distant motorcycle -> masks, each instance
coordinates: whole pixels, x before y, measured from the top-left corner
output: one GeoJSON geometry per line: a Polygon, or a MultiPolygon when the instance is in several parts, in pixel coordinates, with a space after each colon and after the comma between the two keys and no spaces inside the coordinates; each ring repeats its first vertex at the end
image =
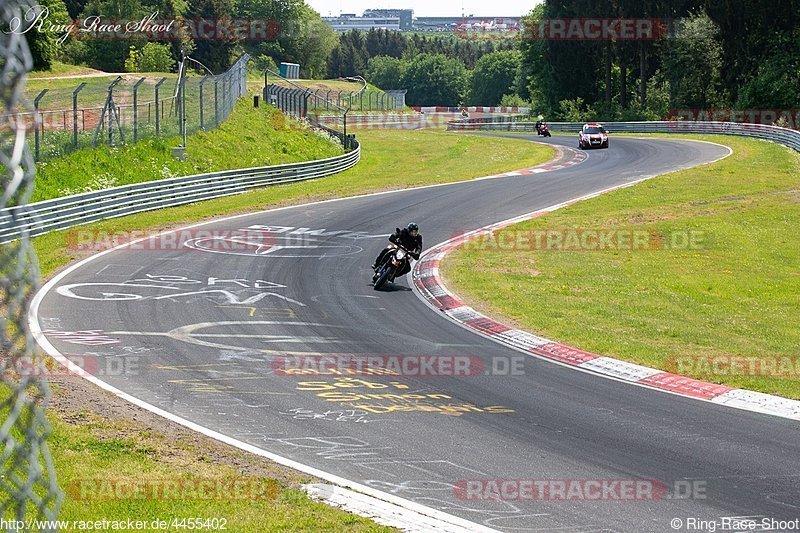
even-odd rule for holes
{"type": "Polygon", "coordinates": [[[461,115],[464,118],[469,118],[469,114],[466,110],[462,110],[461,115]]]}
{"type": "Polygon", "coordinates": [[[389,248],[393,248],[392,252],[386,254],[382,263],[378,266],[374,280],[374,289],[378,290],[388,281],[393,282],[397,273],[405,270],[411,259],[410,253],[403,247],[393,243],[389,248]]]}
{"type": "Polygon", "coordinates": [[[548,128],[547,124],[541,124],[537,130],[538,135],[541,136],[546,137],[544,138],[552,137],[552,135],[549,131],[549,126],[548,128]]]}

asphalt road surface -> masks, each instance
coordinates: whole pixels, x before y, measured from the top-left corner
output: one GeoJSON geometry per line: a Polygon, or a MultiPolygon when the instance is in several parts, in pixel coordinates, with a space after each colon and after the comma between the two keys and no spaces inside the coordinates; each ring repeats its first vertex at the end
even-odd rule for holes
{"type": "MultiPolygon", "coordinates": [[[[49,341],[63,353],[86,356],[83,363],[106,382],[142,400],[231,437],[346,478],[497,529],[509,531],[689,531],[693,519],[716,520],[737,515],[791,520],[800,517],[800,426],[797,422],[700,402],[607,379],[526,356],[464,330],[428,308],[401,279],[386,291],[372,290],[370,265],[392,229],[413,220],[420,224],[427,247],[467,231],[646,176],[716,160],[728,153],[722,146],[688,141],[613,138],[610,150],[591,151],[584,164],[549,173],[468,182],[294,207],[210,223],[175,237],[185,246],[171,244],[169,238],[104,254],[64,276],[43,298],[38,319],[49,341]],[[470,363],[469,375],[415,375],[412,363],[398,375],[329,375],[286,375],[280,370],[298,362],[291,354],[305,355],[304,367],[314,369],[315,354],[375,354],[413,362],[425,354],[470,363]],[[548,480],[518,499],[511,480],[548,480]],[[488,480],[506,480],[500,500],[488,480]],[[597,493],[595,482],[606,481],[605,492],[597,493]]],[[[575,147],[576,138],[556,136],[550,142],[575,147]]]]}

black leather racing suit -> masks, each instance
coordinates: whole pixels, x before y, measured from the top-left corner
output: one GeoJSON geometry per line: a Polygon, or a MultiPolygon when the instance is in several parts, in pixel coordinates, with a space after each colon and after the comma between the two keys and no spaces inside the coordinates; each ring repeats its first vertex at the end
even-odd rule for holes
{"type": "MultiPolygon", "coordinates": [[[[416,237],[412,236],[406,228],[401,229],[397,228],[395,232],[389,236],[389,241],[395,244],[399,244],[405,248],[415,260],[419,259],[422,249],[422,235],[418,233],[416,237]]],[[[388,247],[383,249],[376,259],[375,263],[376,267],[380,267],[387,253],[391,250],[388,247]]],[[[410,260],[403,270],[398,272],[395,277],[403,276],[410,271],[410,260]]]]}

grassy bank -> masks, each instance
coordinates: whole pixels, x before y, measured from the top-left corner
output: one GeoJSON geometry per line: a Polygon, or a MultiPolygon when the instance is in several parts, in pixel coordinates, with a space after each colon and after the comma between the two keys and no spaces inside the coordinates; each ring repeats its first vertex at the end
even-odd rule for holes
{"type": "Polygon", "coordinates": [[[187,144],[188,160],[184,162],[173,159],[170,149],[182,143],[180,137],[146,139],[134,144],[118,147],[101,146],[94,149],[81,150],[52,161],[38,165],[33,202],[79,192],[88,188],[95,189],[213,171],[271,165],[331,157],[343,152],[341,147],[330,142],[269,106],[254,108],[247,99],[242,99],[227,121],[218,128],[207,132],[200,132],[189,136],[187,144]]]}
{"type": "MultiPolygon", "coordinates": [[[[360,193],[403,188],[428,184],[460,181],[535,165],[547,161],[554,153],[552,148],[519,140],[448,134],[435,131],[373,130],[359,130],[358,137],[362,145],[362,160],[355,168],[334,176],[303,182],[260,189],[234,196],[124,217],[80,227],[82,229],[108,233],[138,230],[156,231],[182,224],[238,213],[316,200],[356,195],[360,193]]],[[[47,276],[77,257],[66,245],[69,230],[38,236],[34,241],[43,275],[47,276]]],[[[241,153],[238,137],[232,136],[226,150],[232,153],[241,153]]]]}
{"type": "MultiPolygon", "coordinates": [[[[589,351],[675,372],[674,357],[705,358],[723,356],[751,356],[770,361],[800,360],[800,330],[796,326],[800,295],[800,242],[793,237],[800,222],[800,156],[779,145],[734,137],[696,137],[730,145],[736,154],[718,163],[670,174],[572,206],[503,231],[523,231],[606,230],[632,230],[665,237],[637,250],[574,251],[544,249],[521,251],[470,248],[453,252],[442,266],[449,287],[475,306],[528,330],[589,351]],[[693,238],[694,245],[684,247],[686,237],[693,238]]],[[[800,399],[800,375],[742,375],[754,373],[737,371],[709,373],[707,364],[683,365],[681,369],[696,378],[800,399]]]]}

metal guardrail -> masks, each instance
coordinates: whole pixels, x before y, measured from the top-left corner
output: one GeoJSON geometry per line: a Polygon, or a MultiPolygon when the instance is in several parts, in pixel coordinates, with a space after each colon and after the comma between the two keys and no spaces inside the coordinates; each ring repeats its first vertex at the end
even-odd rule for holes
{"type": "MultiPolygon", "coordinates": [[[[750,137],[775,142],[800,151],[800,131],[774,126],[740,123],[722,122],[662,121],[660,122],[606,122],[602,123],[609,132],[632,133],[720,134],[750,137]]],[[[448,123],[448,130],[463,131],[506,131],[531,132],[535,131],[535,122],[482,122],[478,120],[466,119],[448,123]]],[[[584,123],[572,122],[548,122],[551,131],[565,131],[577,133],[584,123]]]]}
{"type": "Polygon", "coordinates": [[[353,139],[354,149],[342,155],[315,161],[225,171],[126,185],[39,202],[0,210],[0,244],[15,240],[24,232],[34,236],[83,224],[161,208],[170,207],[236,194],[260,187],[313,179],[339,173],[356,165],[360,160],[361,151],[359,143],[353,139]]]}

